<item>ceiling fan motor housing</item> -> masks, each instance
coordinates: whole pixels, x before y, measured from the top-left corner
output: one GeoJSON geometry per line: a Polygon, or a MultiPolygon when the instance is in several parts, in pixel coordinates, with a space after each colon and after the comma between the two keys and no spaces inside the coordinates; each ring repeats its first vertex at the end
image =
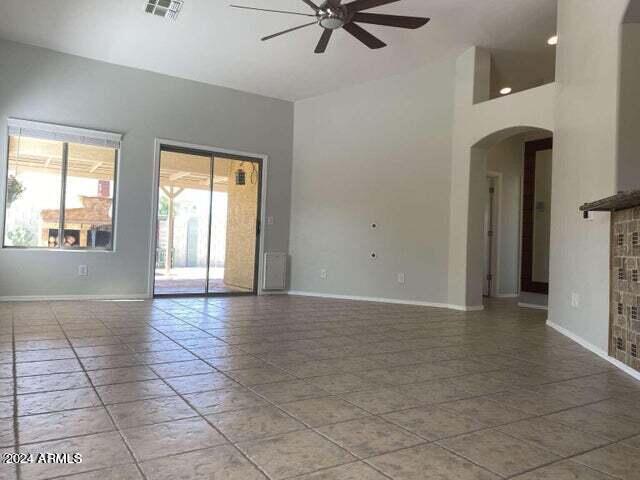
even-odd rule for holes
{"type": "Polygon", "coordinates": [[[343,7],[335,7],[328,5],[318,13],[319,18],[319,23],[323,28],[333,30],[341,28],[347,23],[348,17],[347,10],[343,7]]]}

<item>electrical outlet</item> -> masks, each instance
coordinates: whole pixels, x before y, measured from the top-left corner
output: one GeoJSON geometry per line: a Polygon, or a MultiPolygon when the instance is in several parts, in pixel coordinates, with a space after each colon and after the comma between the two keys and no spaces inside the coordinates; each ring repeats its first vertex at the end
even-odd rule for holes
{"type": "Polygon", "coordinates": [[[328,279],[327,278],[327,270],[325,269],[321,269],[320,272],[320,278],[324,280],[328,279]]]}
{"type": "Polygon", "coordinates": [[[571,295],[571,306],[574,308],[579,308],[580,304],[580,296],[578,293],[574,292],[571,295]]]}
{"type": "Polygon", "coordinates": [[[273,225],[274,223],[274,218],[273,216],[269,216],[268,218],[267,216],[267,225],[273,225]]]}
{"type": "Polygon", "coordinates": [[[405,274],[403,273],[398,273],[397,276],[397,280],[399,284],[405,284],[405,274]]]}
{"type": "Polygon", "coordinates": [[[79,265],[78,268],[78,276],[88,276],[88,266],[86,265],[79,265]]]}

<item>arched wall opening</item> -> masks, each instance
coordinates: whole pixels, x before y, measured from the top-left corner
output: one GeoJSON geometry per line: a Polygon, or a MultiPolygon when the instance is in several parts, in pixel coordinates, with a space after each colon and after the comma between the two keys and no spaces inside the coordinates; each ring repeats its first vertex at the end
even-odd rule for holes
{"type": "MultiPolygon", "coordinates": [[[[533,126],[515,126],[496,131],[477,141],[470,149],[470,165],[467,237],[467,302],[471,305],[483,305],[483,295],[498,297],[518,297],[521,292],[522,264],[522,240],[523,188],[525,143],[551,138],[554,134],[550,130],[533,126]],[[495,186],[497,199],[491,205],[487,178],[494,177],[499,179],[495,186]],[[487,207],[493,205],[494,221],[493,225],[487,224],[487,207]],[[493,240],[488,239],[488,227],[494,231],[493,240]],[[492,276],[491,286],[487,284],[488,275],[492,276]],[[490,263],[486,258],[491,253],[490,263]],[[488,248],[487,241],[493,242],[488,248]]],[[[526,295],[522,303],[546,306],[546,296],[526,295]]],[[[548,270],[548,251],[546,259],[548,270]]]]}

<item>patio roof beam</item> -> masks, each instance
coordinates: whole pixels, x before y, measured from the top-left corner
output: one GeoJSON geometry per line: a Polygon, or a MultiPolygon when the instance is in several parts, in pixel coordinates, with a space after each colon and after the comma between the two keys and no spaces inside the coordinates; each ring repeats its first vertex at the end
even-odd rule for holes
{"type": "Polygon", "coordinates": [[[169,178],[170,182],[174,182],[190,175],[191,175],[191,172],[184,171],[173,174],[169,178]]]}

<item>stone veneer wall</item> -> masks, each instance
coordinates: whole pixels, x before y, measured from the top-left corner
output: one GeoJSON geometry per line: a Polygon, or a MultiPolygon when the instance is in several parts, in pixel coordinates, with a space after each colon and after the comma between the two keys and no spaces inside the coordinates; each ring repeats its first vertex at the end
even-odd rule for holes
{"type": "Polygon", "coordinates": [[[617,211],[612,213],[611,263],[611,324],[609,345],[610,355],[633,368],[640,371],[640,360],[639,356],[640,342],[640,207],[617,211]]]}

